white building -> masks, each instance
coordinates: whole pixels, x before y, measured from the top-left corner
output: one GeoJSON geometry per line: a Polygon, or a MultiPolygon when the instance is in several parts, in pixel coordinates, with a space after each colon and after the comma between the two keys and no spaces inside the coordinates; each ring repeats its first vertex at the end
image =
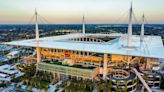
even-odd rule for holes
{"type": "Polygon", "coordinates": [[[8,59],[18,58],[17,57],[19,56],[20,52],[21,51],[11,51],[10,53],[6,55],[8,59]]]}
{"type": "Polygon", "coordinates": [[[13,79],[23,75],[23,73],[21,73],[18,69],[17,70],[15,66],[11,66],[7,64],[5,65],[1,65],[0,68],[0,81],[11,81],[13,79]]]}

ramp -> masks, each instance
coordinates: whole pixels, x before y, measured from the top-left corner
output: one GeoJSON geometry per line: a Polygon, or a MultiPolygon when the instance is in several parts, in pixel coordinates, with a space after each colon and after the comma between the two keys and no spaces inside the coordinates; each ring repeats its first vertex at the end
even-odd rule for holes
{"type": "Polygon", "coordinates": [[[135,73],[142,83],[147,90],[148,92],[152,92],[152,91],[145,81],[140,74],[135,68],[131,68],[135,73]]]}

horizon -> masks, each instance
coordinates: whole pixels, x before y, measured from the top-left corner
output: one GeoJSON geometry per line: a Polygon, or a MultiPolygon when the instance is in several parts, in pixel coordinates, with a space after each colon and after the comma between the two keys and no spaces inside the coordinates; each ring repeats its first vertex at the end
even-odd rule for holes
{"type": "MultiPolygon", "coordinates": [[[[13,0],[7,0],[3,1],[0,1],[0,12],[0,23],[1,25],[6,24],[27,24],[34,13],[35,8],[37,8],[38,13],[43,17],[50,23],[47,24],[81,24],[82,19],[82,15],[85,14],[86,22],[86,24],[127,24],[128,20],[128,11],[130,7],[130,4],[131,0],[102,0],[82,0],[84,1],[78,0],[68,0],[70,1],[64,0],[34,0],[22,0],[18,2],[19,1],[13,0]]],[[[164,0],[133,0],[133,9],[137,20],[140,24],[141,17],[143,12],[144,12],[149,24],[164,24],[162,16],[164,16],[164,12],[161,11],[164,10],[163,4],[164,0]],[[148,2],[150,3],[146,4],[144,4],[148,2]],[[156,3],[155,5],[153,4],[156,3]]]]}
{"type": "MultiPolygon", "coordinates": [[[[97,23],[94,23],[90,24],[84,24],[87,25],[128,25],[128,23],[122,24],[103,24],[97,23]]],[[[28,24],[24,23],[19,24],[17,23],[13,24],[15,23],[11,24],[7,23],[9,24],[5,23],[7,24],[1,24],[0,22],[0,25],[35,25],[35,23],[28,24]]],[[[73,24],[70,23],[68,24],[37,24],[40,25],[83,25],[79,23],[76,24],[72,23],[73,24]]],[[[144,24],[147,25],[164,25],[164,23],[160,24],[144,24]]],[[[131,24],[134,25],[142,25],[140,24],[131,24]]]]}

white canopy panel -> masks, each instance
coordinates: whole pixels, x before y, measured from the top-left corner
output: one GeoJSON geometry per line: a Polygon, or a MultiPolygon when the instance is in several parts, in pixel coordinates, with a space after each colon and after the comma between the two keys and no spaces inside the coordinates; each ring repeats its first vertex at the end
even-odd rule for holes
{"type": "Polygon", "coordinates": [[[164,49],[161,37],[159,36],[145,36],[143,42],[140,41],[140,36],[138,35],[133,35],[132,38],[132,46],[136,47],[135,48],[134,50],[130,50],[124,49],[124,45],[126,44],[127,40],[126,35],[120,34],[71,34],[67,35],[57,36],[49,37],[39,38],[39,42],[34,39],[18,41],[8,42],[7,42],[3,44],[12,45],[24,46],[35,47],[53,48],[60,49],[73,50],[84,51],[101,53],[118,54],[123,55],[138,56],[145,57],[160,58],[164,58],[164,49]],[[117,38],[108,42],[86,42],[70,41],[66,39],[81,37],[85,37],[88,36],[113,36],[117,37],[117,38]]]}

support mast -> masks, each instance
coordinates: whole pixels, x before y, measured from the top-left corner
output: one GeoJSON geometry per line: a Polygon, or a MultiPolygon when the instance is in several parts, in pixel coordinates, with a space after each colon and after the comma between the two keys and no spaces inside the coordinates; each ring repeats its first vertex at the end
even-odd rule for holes
{"type": "Polygon", "coordinates": [[[82,29],[82,33],[85,34],[85,16],[83,14],[83,18],[82,23],[83,24],[82,29]]]}
{"type": "Polygon", "coordinates": [[[128,38],[127,43],[128,47],[131,47],[131,43],[132,35],[132,13],[133,11],[132,6],[132,2],[131,5],[129,14],[129,18],[128,31],[128,38]]]}
{"type": "Polygon", "coordinates": [[[144,35],[144,26],[145,18],[144,13],[142,17],[142,21],[141,32],[141,36],[140,34],[141,37],[141,41],[143,41],[144,35]]]}
{"type": "MultiPolygon", "coordinates": [[[[35,10],[35,31],[37,44],[39,45],[39,34],[38,23],[37,19],[38,21],[38,16],[36,8],[35,10]]],[[[37,60],[36,71],[36,75],[38,71],[38,64],[39,64],[41,60],[41,56],[40,51],[41,50],[39,46],[37,46],[36,49],[37,60]]]]}
{"type": "Polygon", "coordinates": [[[36,40],[39,40],[39,35],[38,22],[38,16],[36,8],[35,11],[35,30],[36,36],[36,40]]]}

